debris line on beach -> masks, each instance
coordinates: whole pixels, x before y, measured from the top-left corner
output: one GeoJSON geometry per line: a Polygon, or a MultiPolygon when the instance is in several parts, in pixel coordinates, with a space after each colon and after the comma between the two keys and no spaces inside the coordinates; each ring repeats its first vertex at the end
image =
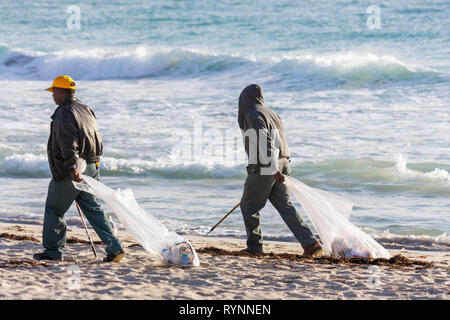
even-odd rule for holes
{"type": "MultiPolygon", "coordinates": [[[[0,233],[0,238],[5,238],[10,240],[21,241],[28,241],[39,242],[41,241],[31,236],[24,235],[20,235],[5,233],[0,233]]],[[[66,243],[69,244],[89,244],[91,243],[87,240],[80,239],[76,237],[70,237],[66,239],[66,243]]],[[[96,240],[98,241],[94,241],[94,244],[102,245],[103,243],[102,241],[96,240]]]]}
{"type": "MultiPolygon", "coordinates": [[[[69,237],[71,238],[67,238],[66,243],[69,244],[91,244],[90,241],[81,239],[74,237],[69,237]]],[[[99,240],[95,241],[93,241],[94,244],[101,245],[103,244],[103,242],[99,240]]]]}
{"type": "Polygon", "coordinates": [[[53,265],[38,261],[30,260],[10,259],[11,260],[4,261],[0,261],[0,268],[9,268],[28,267],[50,267],[53,265]]]}
{"type": "Polygon", "coordinates": [[[250,257],[262,259],[270,259],[294,261],[317,264],[345,265],[349,266],[354,265],[377,265],[395,267],[414,267],[422,269],[432,267],[434,263],[430,262],[412,260],[400,255],[395,255],[389,259],[381,258],[363,258],[359,257],[355,258],[333,258],[329,256],[323,256],[315,258],[306,258],[299,254],[281,253],[265,253],[256,255],[243,251],[232,251],[211,247],[199,248],[198,253],[205,253],[214,256],[227,256],[250,257]]]}
{"type": "Polygon", "coordinates": [[[40,242],[39,240],[33,237],[24,235],[18,235],[6,233],[1,233],[0,236],[0,238],[5,238],[10,240],[27,241],[40,242]]]}

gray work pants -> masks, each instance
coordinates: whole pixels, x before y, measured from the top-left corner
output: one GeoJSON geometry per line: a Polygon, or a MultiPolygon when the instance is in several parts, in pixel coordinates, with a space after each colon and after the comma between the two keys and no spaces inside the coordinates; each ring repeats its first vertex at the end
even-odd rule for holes
{"type": "MultiPolygon", "coordinates": [[[[304,250],[317,241],[309,228],[305,223],[291,202],[288,188],[285,183],[279,184],[272,175],[260,175],[258,171],[257,173],[249,173],[245,182],[243,194],[240,206],[242,213],[247,235],[247,249],[253,252],[262,252],[263,239],[260,226],[260,216],[259,212],[265,205],[268,199],[270,201],[301,245],[304,250]]],[[[290,175],[291,171],[288,159],[279,159],[279,171],[286,175],[290,175]]]]}

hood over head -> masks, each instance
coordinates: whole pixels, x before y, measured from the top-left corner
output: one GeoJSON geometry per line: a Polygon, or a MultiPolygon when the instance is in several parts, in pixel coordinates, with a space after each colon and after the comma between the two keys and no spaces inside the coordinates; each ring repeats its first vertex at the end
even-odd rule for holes
{"type": "Polygon", "coordinates": [[[246,117],[249,112],[260,107],[264,107],[264,100],[262,90],[260,86],[256,84],[251,84],[244,89],[241,93],[239,99],[238,123],[241,130],[247,130],[244,126],[246,117]]]}

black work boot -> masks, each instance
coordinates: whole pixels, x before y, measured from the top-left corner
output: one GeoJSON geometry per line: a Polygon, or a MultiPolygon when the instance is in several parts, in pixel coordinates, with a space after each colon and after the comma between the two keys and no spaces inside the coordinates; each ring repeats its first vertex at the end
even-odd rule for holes
{"type": "Polygon", "coordinates": [[[59,261],[63,261],[63,259],[62,257],[58,258],[53,258],[49,256],[48,255],[46,252],[40,252],[42,253],[37,253],[33,255],[33,258],[36,260],[46,260],[59,261]]]}
{"type": "Polygon", "coordinates": [[[117,252],[107,254],[107,257],[102,261],[107,262],[120,262],[121,259],[125,257],[125,252],[122,250],[118,250],[120,251],[115,251],[117,252]]]}
{"type": "Polygon", "coordinates": [[[247,248],[240,251],[242,252],[249,253],[251,255],[255,256],[259,256],[263,255],[263,251],[261,247],[261,249],[251,249],[247,248]]]}

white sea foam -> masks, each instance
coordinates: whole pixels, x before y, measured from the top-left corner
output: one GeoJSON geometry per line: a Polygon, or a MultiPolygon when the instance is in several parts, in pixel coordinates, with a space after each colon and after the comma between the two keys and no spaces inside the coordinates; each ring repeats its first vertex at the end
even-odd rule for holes
{"type": "MultiPolygon", "coordinates": [[[[153,174],[167,177],[182,178],[223,178],[242,177],[245,173],[245,165],[241,164],[232,165],[220,164],[211,164],[207,162],[194,162],[156,161],[137,159],[120,159],[109,157],[102,157],[101,162],[101,168],[102,174],[111,175],[140,175],[153,174]]],[[[24,154],[16,154],[0,159],[0,175],[5,175],[23,177],[50,177],[50,171],[47,156],[26,153],[24,154]]]]}
{"type": "Polygon", "coordinates": [[[44,176],[49,174],[49,168],[48,164],[47,157],[43,155],[38,155],[27,153],[23,154],[15,154],[6,157],[0,160],[0,174],[4,175],[27,176],[44,176]]]}
{"type": "Polygon", "coordinates": [[[95,80],[125,78],[138,78],[165,75],[179,76],[188,75],[198,75],[198,74],[224,70],[235,67],[246,60],[230,56],[225,56],[212,53],[207,54],[195,50],[177,49],[167,49],[159,51],[153,51],[146,47],[139,47],[131,51],[112,51],[101,49],[93,49],[86,51],[75,50],[49,53],[35,52],[28,52],[21,50],[14,50],[0,56],[0,70],[11,76],[20,77],[27,74],[33,76],[39,80],[45,80],[52,79],[55,74],[69,73],[74,79],[95,80]]]}
{"type": "Polygon", "coordinates": [[[401,175],[407,178],[417,179],[421,180],[430,181],[441,182],[450,186],[450,178],[449,174],[446,170],[438,168],[428,172],[422,172],[414,170],[407,168],[407,158],[403,155],[398,155],[396,166],[396,168],[401,175]]]}
{"type": "Polygon", "coordinates": [[[119,159],[108,157],[103,157],[101,162],[105,171],[111,173],[148,174],[150,173],[170,177],[202,178],[213,177],[229,178],[234,177],[240,177],[244,175],[245,171],[245,165],[241,164],[232,165],[220,164],[211,164],[206,161],[200,162],[160,161],[155,161],[136,159],[119,159]]]}
{"type": "MultiPolygon", "coordinates": [[[[450,251],[450,237],[445,233],[436,236],[424,235],[415,235],[411,234],[405,235],[400,235],[392,233],[388,230],[386,230],[380,234],[379,232],[371,232],[372,237],[383,245],[390,248],[402,249],[423,250],[431,250],[450,251]]],[[[372,229],[366,228],[368,230],[372,229]]]]}
{"type": "Polygon", "coordinates": [[[227,55],[190,49],[177,48],[167,49],[153,49],[143,46],[127,51],[115,51],[98,48],[85,51],[75,50],[48,53],[24,51],[19,49],[6,51],[0,57],[0,70],[2,79],[31,78],[38,80],[52,80],[56,74],[69,74],[76,79],[90,80],[117,79],[136,79],[146,77],[194,77],[236,70],[247,73],[263,74],[288,86],[302,83],[306,81],[312,85],[348,84],[358,86],[415,80],[420,81],[439,77],[438,73],[429,69],[415,67],[399,60],[393,56],[351,52],[320,55],[309,55],[274,57],[245,57],[237,55],[227,55]]]}
{"type": "MultiPolygon", "coordinates": [[[[312,163],[298,164],[299,168],[305,169],[325,175],[336,175],[343,179],[341,171],[345,171],[345,179],[355,182],[395,182],[399,189],[426,191],[433,193],[447,193],[450,186],[450,177],[448,171],[439,167],[427,172],[413,170],[407,167],[407,161],[405,157],[400,155],[394,165],[390,166],[392,162],[384,161],[377,161],[370,158],[354,159],[331,159],[312,163]]],[[[162,159],[148,160],[136,158],[117,158],[105,156],[101,159],[101,170],[103,175],[155,175],[170,178],[245,178],[245,162],[228,163],[224,162],[215,163],[207,160],[185,161],[181,159],[162,159]]],[[[50,171],[46,155],[29,153],[19,154],[15,153],[0,159],[0,175],[6,175],[22,177],[50,177],[50,171]]],[[[384,184],[377,186],[377,188],[385,188],[384,184]]],[[[296,171],[296,165],[292,168],[296,171]]]]}

